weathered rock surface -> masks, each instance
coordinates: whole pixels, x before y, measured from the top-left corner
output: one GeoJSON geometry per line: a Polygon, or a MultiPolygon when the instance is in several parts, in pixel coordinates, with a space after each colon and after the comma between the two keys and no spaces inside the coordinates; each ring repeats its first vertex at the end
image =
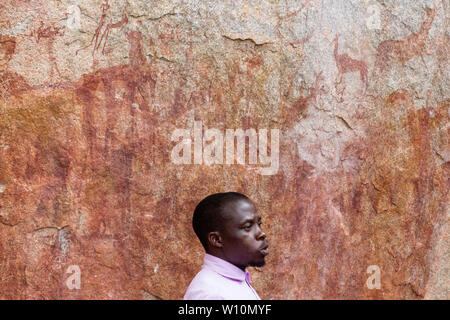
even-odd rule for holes
{"type": "Polygon", "coordinates": [[[444,1],[231,1],[143,1],[85,0],[37,1],[7,0],[0,3],[0,299],[180,299],[201,264],[203,251],[191,228],[191,216],[196,203],[210,193],[233,190],[247,194],[258,205],[271,246],[266,268],[251,269],[254,287],[265,299],[448,299],[450,285],[449,262],[449,67],[448,2],[444,1]],[[279,129],[279,168],[275,175],[261,175],[254,164],[174,164],[170,155],[177,142],[170,139],[175,129],[192,129],[195,120],[224,133],[226,129],[279,129]],[[380,289],[368,286],[368,266],[379,266],[380,289]],[[78,266],[81,273],[79,289],[67,285],[72,275],[71,266],[78,266]]]}

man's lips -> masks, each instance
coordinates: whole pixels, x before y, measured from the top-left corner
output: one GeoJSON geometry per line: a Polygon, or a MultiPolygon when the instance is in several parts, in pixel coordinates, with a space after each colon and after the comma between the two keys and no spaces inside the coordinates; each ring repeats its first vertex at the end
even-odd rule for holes
{"type": "Polygon", "coordinates": [[[268,244],[266,241],[259,249],[260,252],[265,256],[269,254],[268,244]]]}

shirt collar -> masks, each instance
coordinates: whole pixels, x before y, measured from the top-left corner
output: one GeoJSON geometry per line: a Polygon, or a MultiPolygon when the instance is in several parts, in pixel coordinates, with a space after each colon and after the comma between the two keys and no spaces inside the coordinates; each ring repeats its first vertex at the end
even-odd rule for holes
{"type": "Polygon", "coordinates": [[[229,262],[215,256],[205,253],[203,265],[202,267],[205,267],[211,269],[217,273],[221,274],[222,276],[236,280],[241,281],[247,280],[247,282],[251,282],[250,274],[245,268],[245,271],[242,270],[229,262]]]}

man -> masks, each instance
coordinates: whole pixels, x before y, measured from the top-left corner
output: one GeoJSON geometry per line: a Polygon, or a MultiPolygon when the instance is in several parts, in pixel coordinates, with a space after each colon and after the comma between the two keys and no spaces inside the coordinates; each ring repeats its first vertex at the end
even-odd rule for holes
{"type": "Polygon", "coordinates": [[[184,297],[185,300],[220,300],[225,299],[240,300],[261,300],[250,284],[250,275],[245,267],[251,266],[262,267],[265,263],[265,257],[269,252],[265,233],[261,229],[261,218],[257,212],[255,206],[251,200],[243,194],[233,192],[213,194],[202,200],[195,209],[193,216],[193,229],[206,251],[201,271],[196,275],[190,284],[184,297]]]}

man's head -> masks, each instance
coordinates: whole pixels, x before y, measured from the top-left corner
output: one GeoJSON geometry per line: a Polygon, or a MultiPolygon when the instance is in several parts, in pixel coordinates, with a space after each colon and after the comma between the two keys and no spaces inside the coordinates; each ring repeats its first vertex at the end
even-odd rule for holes
{"type": "Polygon", "coordinates": [[[268,253],[268,244],[265,233],[261,229],[261,218],[257,212],[256,208],[252,201],[243,194],[232,192],[212,194],[201,201],[195,209],[193,217],[193,228],[195,232],[207,253],[223,259],[233,264],[242,269],[248,266],[263,266],[265,263],[264,258],[268,253]]]}

